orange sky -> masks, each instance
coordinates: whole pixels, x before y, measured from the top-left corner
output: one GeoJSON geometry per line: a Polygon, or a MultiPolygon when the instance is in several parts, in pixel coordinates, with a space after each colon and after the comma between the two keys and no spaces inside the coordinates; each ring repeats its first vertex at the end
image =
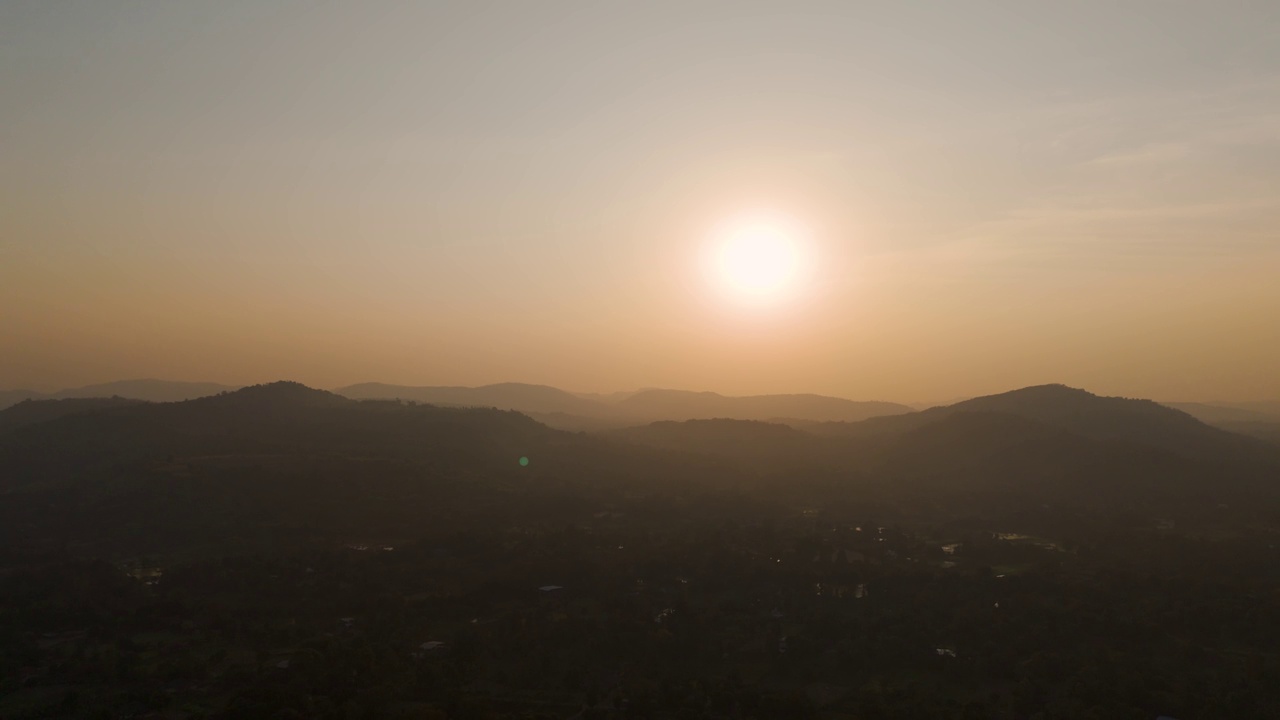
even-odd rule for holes
{"type": "Polygon", "coordinates": [[[0,14],[0,388],[48,389],[137,376],[242,383],[288,378],[327,388],[367,380],[409,384],[480,384],[514,379],[591,392],[659,385],[733,393],[816,392],[864,399],[937,400],[1058,381],[1103,393],[1177,400],[1280,399],[1280,48],[1280,9],[1258,2],[1225,14],[1204,3],[1072,3],[1038,8],[997,3],[538,3],[376,3],[363,7],[229,1],[221,3],[4,3],[0,14]],[[699,264],[720,222],[760,208],[781,211],[804,224],[816,268],[794,301],[747,310],[718,295],[699,264]]]}

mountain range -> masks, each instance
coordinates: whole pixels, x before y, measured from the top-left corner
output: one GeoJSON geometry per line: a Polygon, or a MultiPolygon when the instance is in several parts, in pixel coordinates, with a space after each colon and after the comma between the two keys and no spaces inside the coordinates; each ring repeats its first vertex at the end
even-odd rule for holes
{"type": "Polygon", "coordinates": [[[613,436],[663,449],[708,454],[760,467],[851,468],[928,487],[1015,487],[1039,477],[1041,491],[1049,479],[1071,493],[1086,488],[1129,495],[1235,487],[1280,488],[1280,447],[1206,424],[1185,413],[1147,400],[1100,396],[1061,385],[1044,385],[965,401],[910,414],[878,417],[855,423],[799,423],[796,427],[725,420],[656,423],[612,432],[613,436]]]}
{"type": "Polygon", "coordinates": [[[552,426],[570,430],[601,429],[654,421],[721,418],[748,420],[798,419],[812,421],[856,421],[878,416],[913,412],[909,406],[886,402],[863,402],[811,394],[765,395],[734,397],[716,393],[658,389],[608,395],[577,395],[548,386],[508,383],[476,387],[417,387],[368,383],[336,389],[337,394],[356,399],[400,399],[446,406],[494,407],[526,413],[552,426]]]}
{"type": "MultiPolygon", "coordinates": [[[[447,386],[407,386],[378,383],[364,383],[338,388],[333,393],[352,399],[398,399],[450,407],[483,407],[522,412],[550,426],[571,431],[593,431],[622,428],[661,420],[728,419],[780,422],[818,434],[842,433],[838,426],[820,427],[824,423],[854,423],[877,417],[917,415],[911,406],[889,402],[861,401],[811,394],[782,394],[733,397],[714,393],[651,388],[606,394],[573,393],[545,385],[504,383],[475,387],[447,386]]],[[[105,383],[43,393],[27,390],[0,391],[0,410],[26,400],[101,398],[113,397],[154,402],[174,402],[234,391],[237,387],[219,384],[142,379],[105,383]]],[[[1271,441],[1280,441],[1280,402],[1228,403],[1162,402],[1163,406],[1179,410],[1209,425],[1271,441]]],[[[991,396],[925,409],[924,413],[978,410],[988,406],[1002,412],[1000,404],[1017,399],[991,396]]],[[[896,427],[892,422],[910,423],[927,422],[931,414],[917,419],[893,421],[883,427],[896,427]]],[[[875,432],[879,425],[856,429],[856,432],[875,432]]],[[[1149,403],[1146,412],[1154,412],[1153,403],[1149,403]]],[[[1088,419],[1081,417],[1078,422],[1088,424],[1088,419]]]]}
{"type": "Polygon", "coordinates": [[[1060,385],[1042,385],[964,401],[947,406],[932,408],[908,415],[876,418],[864,423],[828,423],[809,427],[813,432],[829,435],[873,436],[899,433],[927,426],[957,413],[994,413],[1017,416],[1096,440],[1118,440],[1156,447],[1183,455],[1209,455],[1255,445],[1240,436],[1211,426],[1182,411],[1149,400],[1097,396],[1083,390],[1060,385]]]}
{"type": "Polygon", "coordinates": [[[850,496],[896,498],[926,496],[957,507],[973,497],[985,497],[983,507],[1086,507],[1095,512],[1205,512],[1224,504],[1246,509],[1274,505],[1249,499],[1278,497],[1280,447],[1206,425],[1185,413],[1145,400],[1101,397],[1065,386],[1032,387],[916,413],[802,426],[733,419],[663,421],[596,433],[562,432],[515,411],[351,398],[282,381],[180,402],[149,403],[122,399],[26,401],[0,412],[0,544],[52,537],[67,543],[116,543],[134,552],[227,543],[286,542],[289,537],[373,532],[393,536],[429,522],[442,527],[564,519],[620,497],[715,488],[770,488],[769,493],[819,493],[828,500],[850,496]]]}

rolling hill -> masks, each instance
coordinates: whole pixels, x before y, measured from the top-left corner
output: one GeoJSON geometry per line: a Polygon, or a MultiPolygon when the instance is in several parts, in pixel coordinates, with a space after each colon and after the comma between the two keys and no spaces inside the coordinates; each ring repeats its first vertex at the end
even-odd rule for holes
{"type": "Polygon", "coordinates": [[[194,551],[198,547],[278,547],[322,537],[360,535],[405,536],[425,528],[464,530],[479,523],[562,522],[597,504],[600,493],[615,493],[619,483],[634,483],[653,491],[687,471],[678,462],[641,448],[611,444],[602,439],[554,430],[520,413],[486,408],[455,408],[387,401],[358,401],[295,383],[280,382],[177,403],[106,403],[84,412],[62,413],[61,401],[38,401],[21,413],[48,416],[0,434],[0,547],[57,544],[126,553],[194,551]]]}
{"type": "Polygon", "coordinates": [[[1006,414],[1031,420],[1085,437],[1101,440],[1123,441],[1160,448],[1187,457],[1213,458],[1236,453],[1251,454],[1259,451],[1260,445],[1253,439],[1210,426],[1185,413],[1148,400],[1098,396],[1083,390],[1060,385],[1042,385],[973,399],[908,415],[876,418],[860,423],[829,423],[807,427],[810,431],[824,435],[867,437],[893,436],[934,423],[952,414],[967,412],[1006,414]]]}
{"type": "Polygon", "coordinates": [[[875,418],[856,423],[799,424],[797,428],[735,420],[662,422],[612,433],[610,437],[664,449],[706,455],[753,470],[784,471],[800,477],[821,468],[860,474],[894,484],[902,491],[959,492],[1012,492],[1089,503],[1106,498],[1143,503],[1202,495],[1262,492],[1269,495],[1280,490],[1280,451],[1256,440],[1206,425],[1189,416],[1146,400],[1099,397],[1085,391],[1055,385],[1027,388],[912,414],[875,418]]]}
{"type": "Polygon", "coordinates": [[[238,543],[247,547],[364,533],[404,536],[425,527],[464,529],[472,525],[569,522],[593,508],[660,492],[683,495],[730,491],[777,499],[799,492],[816,502],[876,495],[884,500],[925,497],[938,505],[980,496],[993,506],[1022,508],[1063,501],[1101,513],[1124,507],[1249,505],[1249,497],[1275,497],[1280,448],[1209,427],[1182,413],[1144,401],[1100,397],[1061,386],[1030,388],[918,413],[818,426],[822,436],[779,424],[731,419],[668,421],[593,435],[558,431],[515,411],[354,399],[283,381],[181,402],[32,401],[0,416],[9,426],[0,436],[0,546],[32,540],[88,545],[109,542],[131,553],[238,543]]]}

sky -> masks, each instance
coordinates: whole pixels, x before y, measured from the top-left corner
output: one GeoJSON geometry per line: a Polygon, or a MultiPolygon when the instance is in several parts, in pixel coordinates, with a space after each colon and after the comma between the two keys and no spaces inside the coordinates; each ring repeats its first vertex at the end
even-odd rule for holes
{"type": "Polygon", "coordinates": [[[1267,1],[753,2],[299,2],[280,0],[8,0],[0,4],[0,388],[50,389],[140,376],[244,384],[287,378],[326,388],[366,381],[419,385],[474,385],[513,380],[593,392],[663,386],[741,394],[809,391],[859,399],[934,401],[1057,381],[1103,394],[1175,400],[1280,399],[1280,32],[1280,3],[1267,1]],[[736,303],[710,276],[706,259],[720,226],[762,213],[787,218],[808,270],[771,303],[736,303]]]}

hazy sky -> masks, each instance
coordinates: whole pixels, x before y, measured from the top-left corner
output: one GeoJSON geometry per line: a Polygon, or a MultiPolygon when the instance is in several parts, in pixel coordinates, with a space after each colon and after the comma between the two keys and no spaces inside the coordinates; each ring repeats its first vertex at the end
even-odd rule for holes
{"type": "Polygon", "coordinates": [[[658,386],[731,392],[818,392],[862,399],[935,400],[1058,381],[1103,393],[1175,399],[1280,398],[1280,3],[1269,1],[932,2],[377,2],[6,0],[0,3],[0,387],[52,388],[135,376],[245,383],[287,378],[326,388],[366,380],[413,384],[475,384],[514,380],[592,391],[658,386]],[[772,307],[742,308],[713,293],[699,263],[716,224],[755,209],[784,213],[804,225],[815,271],[799,297],[772,307]]]}

